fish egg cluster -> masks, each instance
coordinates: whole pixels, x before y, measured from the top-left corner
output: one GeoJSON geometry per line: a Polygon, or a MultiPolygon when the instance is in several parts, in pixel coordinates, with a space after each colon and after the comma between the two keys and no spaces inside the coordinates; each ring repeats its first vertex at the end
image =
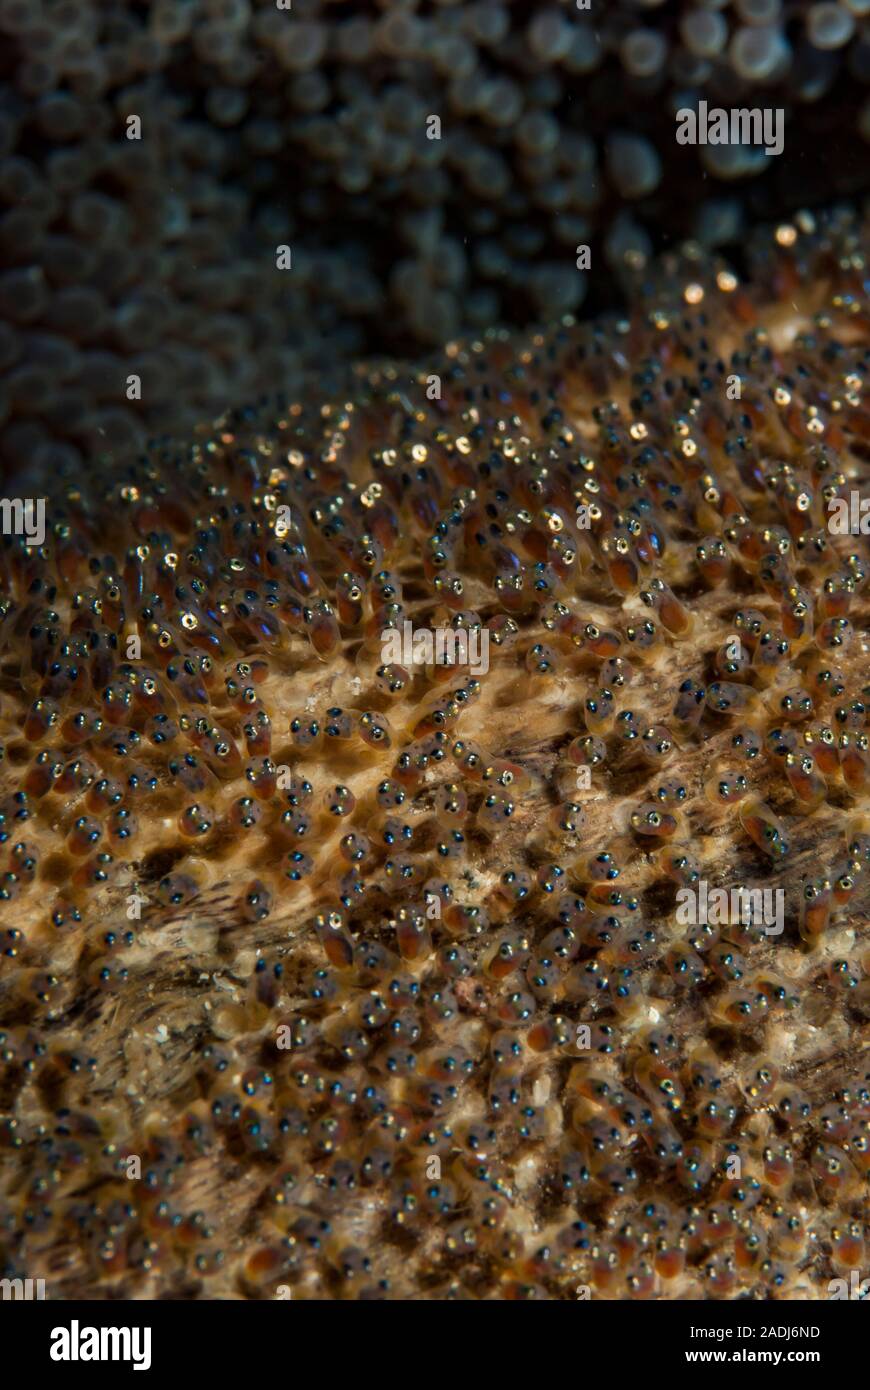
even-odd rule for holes
{"type": "MultiPolygon", "coordinates": [[[[644,271],[625,316],[451,343],[436,363],[441,395],[428,393],[431,370],[389,361],[357,370],[336,399],[280,394],[225,413],[182,442],[160,436],[127,463],[61,471],[47,494],[45,543],[5,535],[0,551],[0,1273],[46,1279],[51,1296],[492,1299],[826,1297],[830,1279],[866,1265],[870,1124],[868,549],[860,502],[868,494],[868,226],[839,212],[758,234],[747,280],[691,243],[644,271]],[[758,894],[764,913],[742,912],[742,891],[758,894]]],[[[403,43],[414,13],[399,10],[390,43],[403,43]]],[[[560,48],[558,25],[537,41],[560,48]]],[[[634,44],[634,66],[656,56],[634,44]]]]}

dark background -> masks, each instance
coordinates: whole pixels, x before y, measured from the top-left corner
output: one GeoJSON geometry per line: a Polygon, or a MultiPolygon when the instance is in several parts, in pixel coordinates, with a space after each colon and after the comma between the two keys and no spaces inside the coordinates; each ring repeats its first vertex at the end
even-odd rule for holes
{"type": "Polygon", "coordinates": [[[371,353],[419,357],[453,335],[605,308],[621,301],[626,252],[635,265],[677,239],[691,237],[724,250],[739,268],[745,239],[756,222],[864,193],[869,182],[870,0],[814,5],[793,1],[593,0],[587,13],[572,1],[294,0],[288,12],[271,0],[0,0],[0,457],[6,478],[72,472],[97,452],[122,458],[152,435],[178,431],[230,404],[312,380],[326,391],[347,360],[371,353]],[[786,112],[785,153],[741,174],[752,154],[677,146],[675,110],[703,98],[712,104],[782,107],[786,112]],[[575,269],[578,243],[592,247],[592,272],[575,269]],[[275,268],[279,244],[292,247],[292,271],[275,268]],[[125,396],[130,373],[141,376],[141,402],[125,396]],[[141,117],[142,140],[125,138],[130,114],[141,117]],[[426,140],[429,115],[440,117],[442,139],[426,140]]]}

